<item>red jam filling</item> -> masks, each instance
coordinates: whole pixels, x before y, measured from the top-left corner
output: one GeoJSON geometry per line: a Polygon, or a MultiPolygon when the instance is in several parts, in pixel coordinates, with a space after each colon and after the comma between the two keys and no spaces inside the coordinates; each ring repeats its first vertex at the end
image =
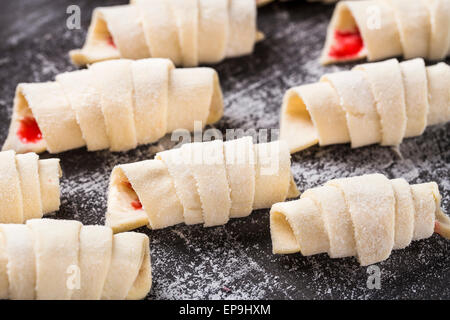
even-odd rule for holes
{"type": "Polygon", "coordinates": [[[142,203],[138,200],[134,200],[136,201],[131,202],[131,206],[135,209],[133,210],[141,210],[143,208],[142,203]]]}
{"type": "Polygon", "coordinates": [[[17,135],[22,143],[35,143],[39,142],[42,138],[42,134],[38,125],[36,121],[33,117],[26,117],[19,121],[21,122],[20,123],[19,128],[17,132],[17,135]]]}
{"type": "Polygon", "coordinates": [[[107,39],[107,44],[115,48],[116,48],[116,46],[114,41],[112,37],[113,36],[109,36],[107,39]]]}
{"type": "MultiPolygon", "coordinates": [[[[143,206],[139,199],[137,199],[131,202],[131,207],[135,209],[133,210],[140,210],[144,207],[143,206]]],[[[124,185],[128,188],[132,190],[133,190],[133,188],[130,182],[126,181],[128,182],[123,182],[124,185]]]]}
{"type": "Polygon", "coordinates": [[[343,59],[341,58],[350,58],[358,54],[362,50],[364,46],[362,38],[359,30],[353,31],[342,31],[336,30],[334,36],[334,42],[330,50],[329,55],[331,57],[343,59]]]}

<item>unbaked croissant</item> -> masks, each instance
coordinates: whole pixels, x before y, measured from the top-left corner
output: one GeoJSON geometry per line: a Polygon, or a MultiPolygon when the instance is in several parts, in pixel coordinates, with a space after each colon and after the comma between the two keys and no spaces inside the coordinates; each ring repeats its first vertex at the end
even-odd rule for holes
{"type": "Polygon", "coordinates": [[[406,247],[414,240],[424,239],[432,236],[435,230],[446,238],[450,238],[450,218],[443,213],[440,208],[441,195],[435,182],[410,185],[403,179],[390,180],[379,173],[355,177],[331,180],[323,186],[310,189],[304,192],[299,200],[274,204],[271,209],[270,226],[274,253],[281,254],[300,252],[306,256],[327,252],[331,258],[339,258],[357,255],[360,264],[364,266],[383,261],[389,257],[393,249],[401,249],[406,247]]]}
{"type": "Polygon", "coordinates": [[[433,60],[441,60],[450,55],[450,0],[367,0],[365,1],[342,1],[337,4],[327,32],[327,37],[321,59],[322,64],[348,61],[366,58],[370,61],[379,60],[391,57],[402,56],[406,59],[421,57],[433,60]]]}
{"type": "Polygon", "coordinates": [[[44,215],[59,210],[60,204],[60,191],[59,180],[61,176],[61,171],[59,163],[59,159],[53,159],[39,160],[39,158],[35,153],[31,153],[16,155],[14,151],[0,152],[0,223],[23,223],[29,219],[40,218],[44,215]]]}
{"type": "Polygon", "coordinates": [[[112,230],[104,226],[83,226],[80,222],[65,220],[35,219],[27,221],[27,225],[9,224],[0,224],[0,299],[77,300],[110,299],[143,299],[150,290],[152,281],[149,248],[149,239],[145,234],[131,232],[113,235],[112,230]]]}
{"type": "Polygon", "coordinates": [[[86,41],[82,49],[70,51],[72,62],[78,65],[83,65],[98,61],[121,58],[138,59],[151,57],[156,58],[170,58],[176,65],[189,66],[196,66],[201,63],[216,63],[226,58],[250,54],[253,50],[255,42],[261,37],[256,28],[257,13],[255,0],[134,0],[128,5],[98,8],[94,10],[86,41]]]}
{"type": "Polygon", "coordinates": [[[395,59],[359,65],[351,70],[324,75],[319,82],[289,89],[284,96],[280,125],[280,138],[286,140],[292,153],[309,147],[316,144],[325,145],[350,142],[353,148],[378,143],[382,145],[397,146],[402,142],[403,138],[421,135],[427,126],[450,121],[450,67],[443,62],[426,68],[423,59],[418,58],[400,63],[395,59]]]}
{"type": "Polygon", "coordinates": [[[59,74],[54,82],[18,84],[14,101],[14,109],[8,137],[2,150],[12,149],[21,152],[44,152],[57,153],[86,146],[89,152],[108,148],[112,151],[123,151],[135,148],[137,145],[155,142],[167,133],[183,128],[193,132],[195,120],[202,126],[216,122],[221,118],[223,111],[223,101],[217,73],[211,68],[176,69],[168,59],[146,59],[135,61],[125,59],[101,62],[91,65],[89,69],[59,74]]]}
{"type": "Polygon", "coordinates": [[[205,227],[223,225],[231,218],[249,216],[253,209],[269,208],[272,204],[298,195],[298,191],[293,181],[290,169],[290,155],[285,143],[281,141],[254,145],[251,136],[225,142],[219,140],[186,144],[179,148],[158,153],[156,159],[116,166],[111,174],[106,222],[116,233],[148,225],[153,229],[165,228],[179,223],[194,224],[203,223],[205,227]]]}

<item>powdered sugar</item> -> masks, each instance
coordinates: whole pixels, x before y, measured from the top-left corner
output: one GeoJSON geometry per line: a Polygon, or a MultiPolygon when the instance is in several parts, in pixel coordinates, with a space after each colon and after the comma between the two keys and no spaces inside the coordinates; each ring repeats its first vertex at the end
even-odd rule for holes
{"type": "MultiPolygon", "coordinates": [[[[153,273],[153,286],[149,299],[265,299],[340,298],[450,298],[449,284],[450,278],[450,243],[437,236],[414,243],[406,249],[394,251],[388,261],[378,264],[381,269],[381,290],[369,290],[366,285],[367,277],[366,268],[361,268],[354,258],[331,259],[325,254],[309,257],[297,255],[276,256],[272,254],[268,210],[258,210],[248,218],[234,219],[224,226],[212,228],[181,225],[166,229],[154,231],[142,228],[137,231],[150,235],[153,273]]],[[[225,99],[225,116],[214,126],[223,132],[228,128],[257,129],[278,128],[280,107],[284,92],[290,87],[316,81],[325,73],[349,69],[350,65],[322,67],[318,62],[332,8],[318,4],[307,4],[299,1],[285,4],[275,3],[259,10],[259,26],[267,38],[256,46],[254,55],[225,61],[213,67],[219,72],[225,99]]],[[[450,167],[449,124],[427,128],[423,136],[405,140],[400,147],[403,160],[389,148],[378,146],[351,149],[348,144],[311,148],[293,155],[292,173],[301,191],[320,185],[333,178],[380,172],[391,178],[403,177],[410,183],[437,181],[442,195],[444,212],[449,211],[450,185],[449,177],[450,167]]],[[[0,141],[6,137],[16,83],[52,80],[57,73],[74,70],[67,56],[69,50],[81,46],[93,7],[104,5],[101,1],[81,2],[84,31],[67,31],[62,14],[67,9],[57,2],[48,2],[41,12],[45,17],[47,10],[59,13],[35,24],[33,19],[26,19],[30,31],[20,35],[12,28],[9,38],[1,46],[0,63],[3,69],[0,75],[0,141]],[[35,34],[52,36],[34,37],[35,34]]],[[[174,145],[167,136],[157,144],[141,147],[126,153],[88,152],[84,149],[70,151],[56,156],[61,158],[64,175],[62,179],[62,206],[55,218],[76,219],[86,224],[103,224],[110,172],[115,165],[149,159],[157,152],[174,145]]],[[[17,9],[17,21],[25,18],[26,12],[17,9]]],[[[42,157],[53,157],[45,153],[42,157]]]]}

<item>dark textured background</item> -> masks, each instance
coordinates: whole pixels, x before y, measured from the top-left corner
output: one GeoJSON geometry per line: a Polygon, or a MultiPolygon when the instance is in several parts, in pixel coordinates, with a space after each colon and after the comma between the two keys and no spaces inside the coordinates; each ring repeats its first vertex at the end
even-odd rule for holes
{"type": "MultiPolygon", "coordinates": [[[[366,289],[367,269],[359,266],[354,258],[331,260],[325,254],[304,258],[300,254],[285,256],[271,255],[268,210],[261,210],[244,219],[233,220],[225,226],[205,229],[201,226],[179,226],[157,231],[140,229],[151,237],[151,248],[154,282],[149,299],[347,299],[450,298],[450,243],[435,235],[430,239],[413,243],[408,249],[394,252],[389,260],[379,264],[382,274],[381,290],[366,289]]],[[[323,73],[351,67],[345,66],[322,68],[317,61],[324,39],[326,27],[332,12],[332,6],[298,2],[270,5],[259,10],[259,27],[268,38],[257,46],[252,56],[229,60],[215,66],[220,75],[225,98],[225,116],[217,125],[218,129],[235,128],[277,128],[279,109],[284,91],[292,86],[316,81],[323,73]]],[[[13,96],[17,82],[51,81],[57,73],[74,69],[68,58],[68,50],[82,46],[92,11],[95,6],[119,4],[126,1],[56,1],[52,0],[14,1],[2,0],[0,17],[0,142],[5,140],[11,114],[13,96]],[[82,29],[71,31],[66,28],[66,7],[76,2],[82,9],[82,29]]],[[[402,177],[413,183],[436,180],[444,197],[443,208],[448,211],[450,204],[449,164],[450,160],[450,125],[429,127],[423,136],[406,140],[401,146],[401,156],[389,148],[373,146],[352,150],[347,144],[321,148],[314,147],[293,156],[293,170],[296,181],[301,190],[321,184],[332,178],[380,171],[391,178],[402,177]]],[[[112,154],[106,151],[90,153],[83,149],[60,154],[64,175],[62,182],[62,207],[56,218],[77,219],[86,224],[103,223],[109,174],[115,164],[152,158],[155,147],[143,146],[128,153],[112,154]]]]}

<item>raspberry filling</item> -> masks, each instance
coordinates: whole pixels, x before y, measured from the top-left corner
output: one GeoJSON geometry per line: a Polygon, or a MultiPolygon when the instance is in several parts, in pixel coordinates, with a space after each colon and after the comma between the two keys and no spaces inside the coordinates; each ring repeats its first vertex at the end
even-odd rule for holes
{"type": "Polygon", "coordinates": [[[19,128],[17,132],[17,135],[22,143],[35,143],[39,142],[42,138],[42,134],[38,125],[36,121],[33,117],[26,117],[19,121],[21,122],[20,123],[19,128]]]}
{"type": "Polygon", "coordinates": [[[355,31],[342,31],[336,30],[334,34],[334,42],[329,52],[329,57],[340,58],[350,58],[358,54],[362,50],[364,46],[362,38],[360,33],[358,29],[355,31]]]}
{"type": "MultiPolygon", "coordinates": [[[[139,199],[135,199],[137,200],[134,200],[130,203],[131,207],[135,210],[140,210],[144,207],[143,206],[139,199]]],[[[123,182],[124,185],[131,190],[135,191],[134,190],[130,182],[123,182]]]]}
{"type": "Polygon", "coordinates": [[[141,210],[143,208],[142,203],[138,200],[134,200],[136,201],[131,202],[131,206],[135,209],[133,210],[141,210]]]}
{"type": "Polygon", "coordinates": [[[113,36],[109,36],[107,39],[107,44],[115,48],[116,48],[116,46],[114,41],[112,37],[113,36]]]}

